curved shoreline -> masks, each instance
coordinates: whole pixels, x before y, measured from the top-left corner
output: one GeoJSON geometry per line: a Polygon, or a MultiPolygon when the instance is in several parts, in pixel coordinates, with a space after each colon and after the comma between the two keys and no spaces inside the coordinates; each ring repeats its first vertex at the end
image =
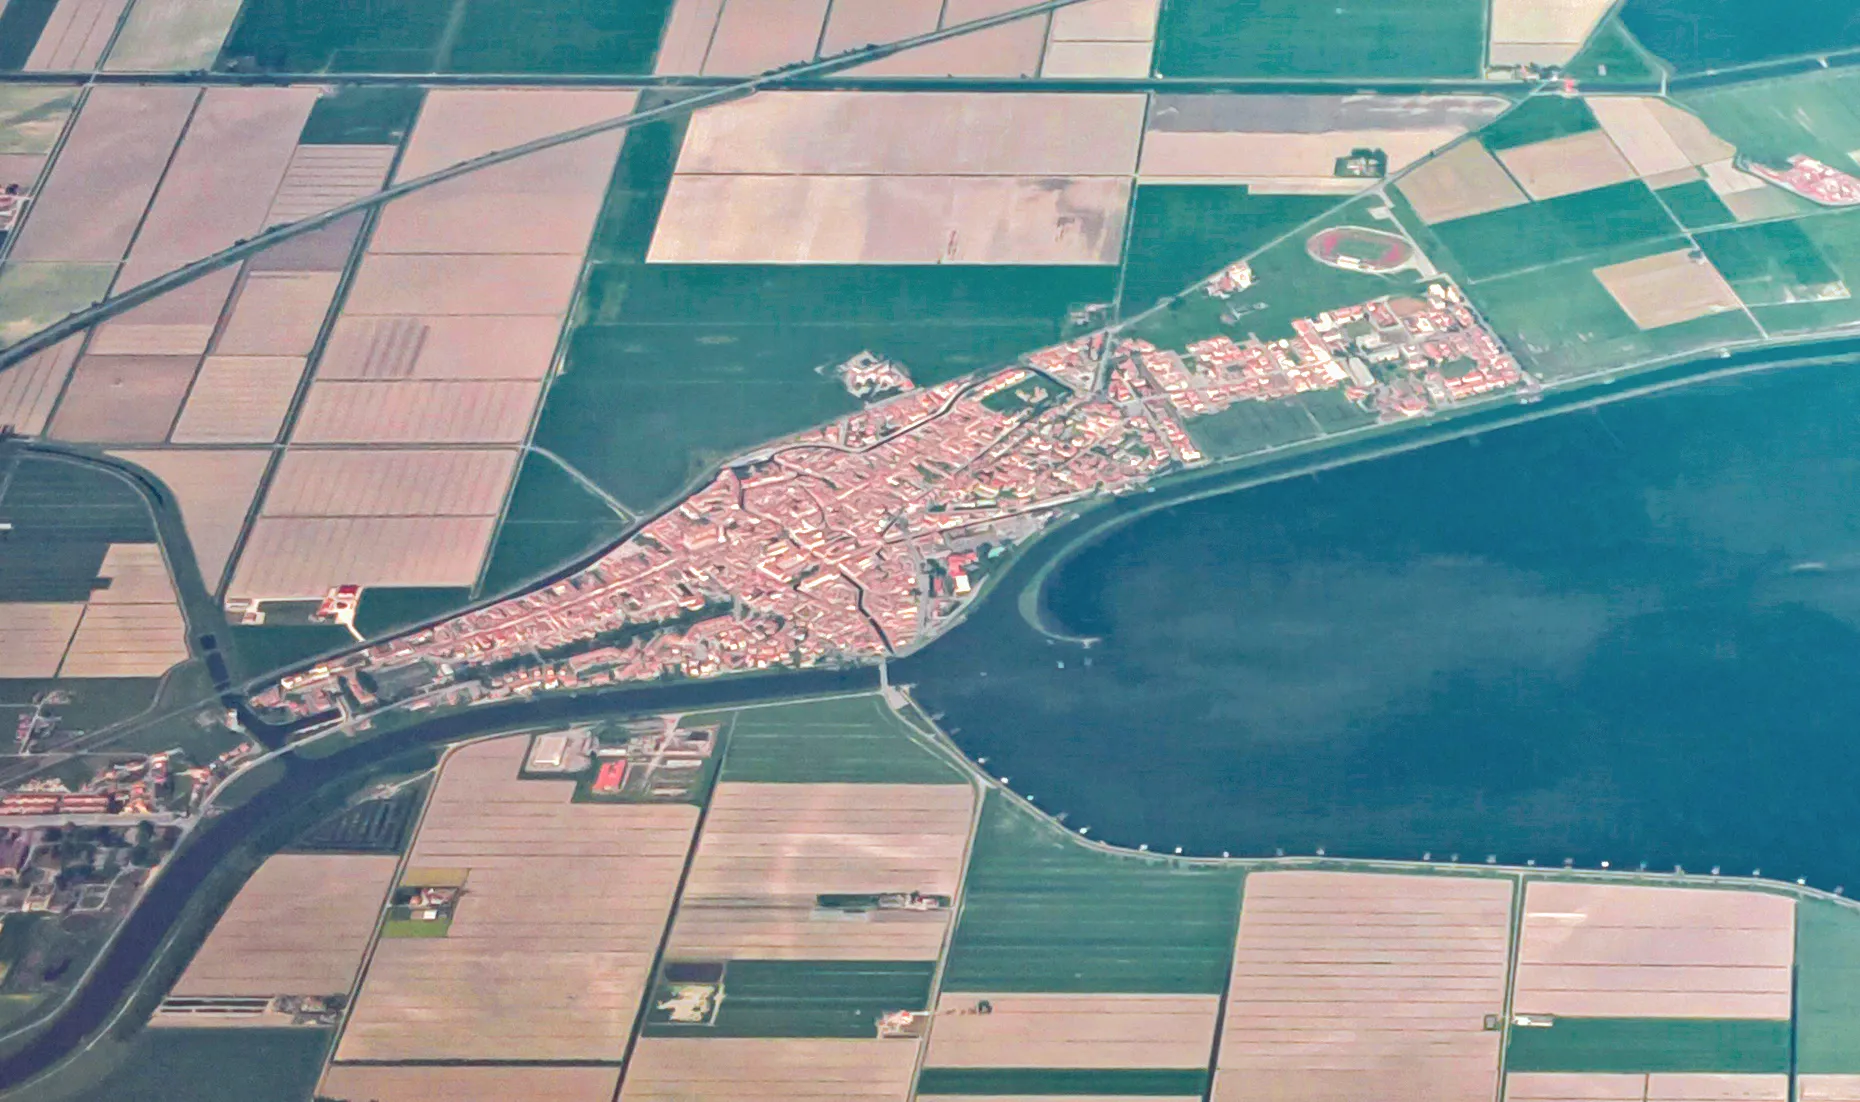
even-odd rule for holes
{"type": "Polygon", "coordinates": [[[1766,372],[1825,365],[1860,356],[1860,337],[1845,336],[1772,344],[1735,353],[1705,353],[1670,362],[1631,370],[1633,382],[1616,388],[1621,371],[1569,381],[1564,389],[1547,388],[1539,402],[1514,402],[1472,410],[1421,426],[1401,422],[1358,429],[1359,439],[1334,444],[1334,436],[1301,442],[1273,452],[1255,453],[1166,479],[1145,494],[1132,494],[1098,503],[1069,524],[1065,540],[1042,539],[1025,549],[1034,559],[1034,573],[1022,582],[1016,599],[1023,620],[1039,635],[1058,642],[1081,643],[1085,641],[1049,619],[1044,589],[1055,573],[1080,552],[1112,532],[1150,514],[1181,505],[1421,449],[1527,423],[1701,384],[1766,372]],[[1405,438],[1389,440],[1390,432],[1404,432],[1405,438]],[[1205,480],[1221,480],[1211,487],[1205,480]]]}

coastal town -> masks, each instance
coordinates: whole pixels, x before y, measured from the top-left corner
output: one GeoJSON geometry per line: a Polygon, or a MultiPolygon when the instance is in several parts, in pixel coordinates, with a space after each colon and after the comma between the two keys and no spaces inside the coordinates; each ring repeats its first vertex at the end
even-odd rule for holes
{"type": "MultiPolygon", "coordinates": [[[[1410,294],[1382,297],[1297,319],[1289,338],[1218,334],[1173,351],[1105,330],[1044,349],[993,373],[919,387],[902,366],[865,352],[833,371],[854,394],[873,397],[862,410],[738,457],[704,486],[593,562],[550,584],[287,675],[251,699],[260,712],[308,731],[367,718],[392,705],[411,710],[481,703],[581,687],[877,660],[917,648],[955,623],[997,560],[1077,504],[1141,489],[1158,475],[1209,463],[1187,425],[1243,402],[1287,402],[1313,391],[1337,390],[1375,423],[1423,416],[1493,391],[1535,386],[1451,281],[1434,279],[1410,294]]],[[[1224,299],[1253,285],[1253,273],[1242,262],[1222,270],[1193,292],[1224,299]]]]}

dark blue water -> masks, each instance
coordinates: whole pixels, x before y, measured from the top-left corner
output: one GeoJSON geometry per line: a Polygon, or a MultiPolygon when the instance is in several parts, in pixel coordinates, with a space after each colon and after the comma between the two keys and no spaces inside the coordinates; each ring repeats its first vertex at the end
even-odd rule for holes
{"type": "Polygon", "coordinates": [[[1800,370],[1690,388],[1174,508],[1120,528],[1068,561],[1046,591],[1050,608],[1069,631],[1103,639],[1089,650],[1046,641],[1025,627],[1007,591],[940,643],[896,670],[995,773],[1112,842],[1252,854],[1328,852],[1333,855],[1560,861],[1710,868],[1860,886],[1860,365],[1800,370]]]}

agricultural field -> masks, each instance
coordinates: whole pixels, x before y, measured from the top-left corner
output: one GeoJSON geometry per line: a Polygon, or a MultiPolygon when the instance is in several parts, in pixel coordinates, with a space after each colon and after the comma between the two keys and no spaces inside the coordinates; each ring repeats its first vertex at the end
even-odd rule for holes
{"type": "Polygon", "coordinates": [[[114,1067],[95,1082],[83,1082],[82,1074],[25,1089],[19,1095],[23,1102],[89,1102],[100,1097],[131,1098],[144,1102],[270,1102],[309,1097],[331,1038],[331,1030],[305,1027],[144,1030],[126,1042],[108,1042],[96,1058],[109,1061],[114,1067]]]}
{"type": "Polygon", "coordinates": [[[793,702],[732,712],[727,734],[728,748],[719,779],[724,782],[765,783],[964,784],[965,776],[949,759],[895,713],[876,695],[862,695],[793,702]]]}
{"type": "Polygon", "coordinates": [[[1394,2],[1311,3],[1306,0],[1179,0],[1166,6],[1158,33],[1156,71],[1165,77],[1311,77],[1382,78],[1475,77],[1480,75],[1486,37],[1486,0],[1401,0],[1394,2]]]}
{"type": "Polygon", "coordinates": [[[466,6],[391,0],[359,7],[330,0],[246,0],[219,56],[218,67],[250,67],[269,72],[482,73],[641,73],[649,71],[670,0],[627,0],[617,3],[582,0],[498,0],[466,6]]]}
{"type": "Polygon", "coordinates": [[[454,752],[443,765],[398,890],[463,884],[467,887],[434,937],[385,936],[378,942],[336,1050],[337,1063],[384,1060],[619,1061],[648,980],[698,814],[687,804],[597,804],[572,802],[573,783],[517,778],[530,740],[516,737],[478,743],[454,752]],[[552,899],[546,921],[532,908],[544,893],[552,899]]]}
{"type": "Polygon", "coordinates": [[[1674,98],[1679,104],[1699,116],[1715,132],[1746,156],[1768,163],[1782,164],[1792,154],[1805,153],[1846,172],[1860,171],[1852,153],[1860,149],[1860,75],[1842,69],[1678,93],[1674,98]]]}
{"type": "Polygon", "coordinates": [[[1850,11],[1841,7],[1804,6],[1792,12],[1790,20],[1776,20],[1768,7],[1703,0],[1630,0],[1621,7],[1620,19],[1646,47],[1683,73],[1805,54],[1819,54],[1860,44],[1860,28],[1853,23],[1850,11]]]}
{"type": "Polygon", "coordinates": [[[1587,87],[1627,84],[1641,85],[1656,83],[1667,65],[1636,40],[1617,15],[1604,20],[1585,46],[1564,67],[1564,71],[1587,87]]]}
{"type": "Polygon", "coordinates": [[[1162,856],[1099,852],[1006,795],[991,791],[985,800],[964,886],[965,904],[950,950],[942,989],[954,992],[1047,992],[1175,994],[1218,993],[1223,987],[1239,907],[1241,874],[1238,869],[1191,865],[1162,856]]]}

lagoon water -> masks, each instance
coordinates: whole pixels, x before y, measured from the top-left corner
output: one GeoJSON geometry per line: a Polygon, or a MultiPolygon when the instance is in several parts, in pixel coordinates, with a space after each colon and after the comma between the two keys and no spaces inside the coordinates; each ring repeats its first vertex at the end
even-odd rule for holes
{"type": "Polygon", "coordinates": [[[1044,639],[1024,623],[1014,603],[1019,575],[946,639],[893,669],[991,771],[1098,838],[1162,850],[1376,857],[1598,863],[1763,874],[1860,889],[1860,364],[1749,376],[1559,416],[1295,480],[1178,506],[1113,530],[1066,561],[1046,589],[1047,606],[1068,632],[1101,639],[1089,649],[1044,639]]]}

